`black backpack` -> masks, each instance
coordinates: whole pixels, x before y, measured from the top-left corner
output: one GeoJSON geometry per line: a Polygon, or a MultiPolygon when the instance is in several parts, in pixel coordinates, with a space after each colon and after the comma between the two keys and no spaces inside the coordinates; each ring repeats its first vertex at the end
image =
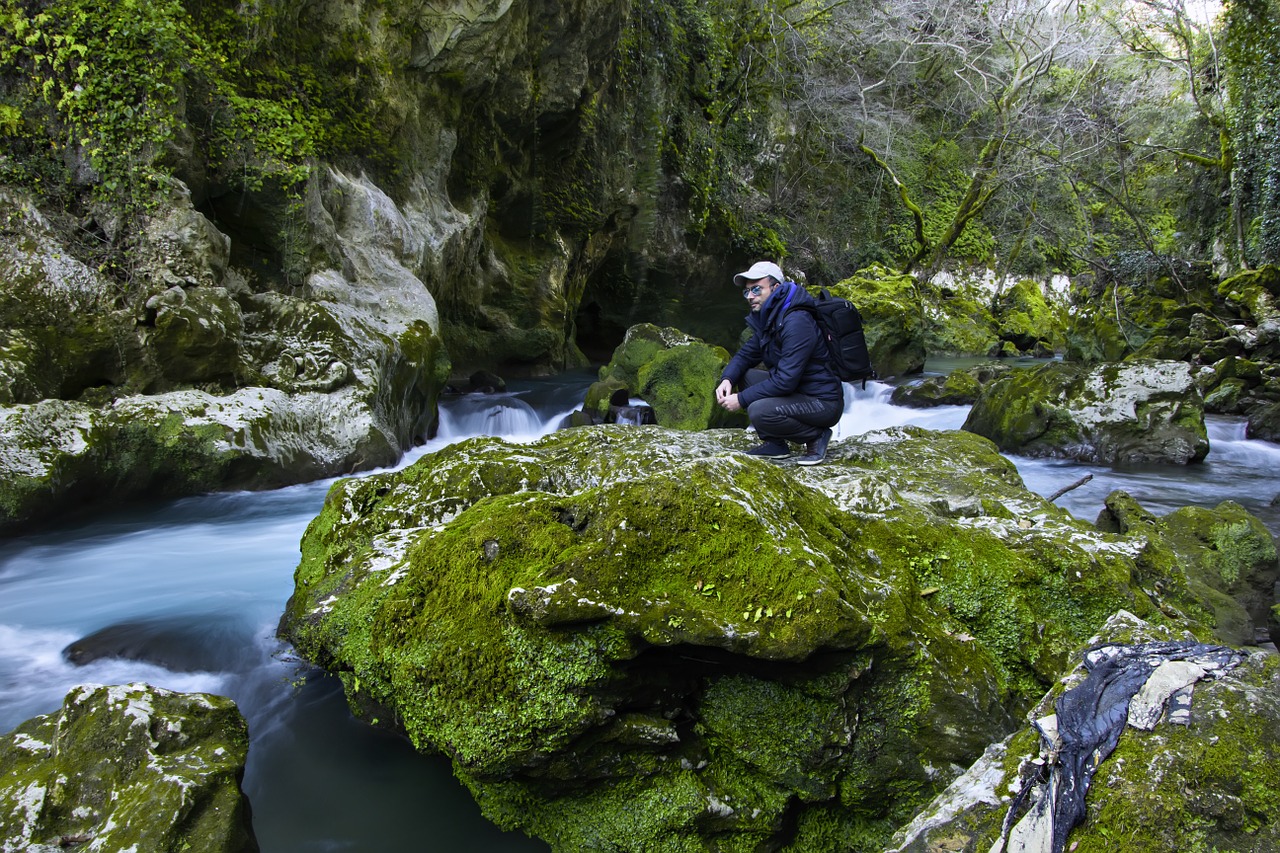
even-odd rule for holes
{"type": "Polygon", "coordinates": [[[847,299],[832,296],[826,288],[822,288],[813,305],[795,305],[797,309],[805,310],[814,317],[827,344],[829,355],[829,364],[834,374],[843,382],[862,382],[864,389],[867,379],[876,379],[876,372],[872,368],[863,330],[862,318],[857,308],[847,299]]]}

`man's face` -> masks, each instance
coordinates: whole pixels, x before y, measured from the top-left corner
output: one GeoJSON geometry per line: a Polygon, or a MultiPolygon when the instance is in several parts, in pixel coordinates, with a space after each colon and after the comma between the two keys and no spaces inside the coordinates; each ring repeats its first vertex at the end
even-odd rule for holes
{"type": "Polygon", "coordinates": [[[747,300],[753,312],[758,312],[771,294],[776,286],[772,279],[767,276],[753,281],[745,281],[744,286],[744,296],[747,300]]]}

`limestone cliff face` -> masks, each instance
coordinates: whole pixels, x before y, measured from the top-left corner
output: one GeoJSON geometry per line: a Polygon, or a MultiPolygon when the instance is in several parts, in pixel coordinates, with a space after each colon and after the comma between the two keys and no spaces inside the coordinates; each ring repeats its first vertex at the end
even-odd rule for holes
{"type": "Polygon", "coordinates": [[[137,45],[109,38],[109,9],[23,21],[49,42],[77,47],[53,65],[15,41],[0,74],[27,110],[5,159],[3,273],[0,354],[0,527],[49,514],[68,501],[264,486],[385,464],[433,429],[435,399],[448,376],[484,366],[506,373],[545,373],[606,356],[637,320],[670,324],[730,346],[740,330],[741,300],[728,282],[733,271],[779,244],[748,202],[773,123],[767,79],[737,74],[753,21],[727,7],[713,13],[660,2],[332,3],[227,8],[217,3],[158,3],[136,27],[137,45]],[[101,98],[98,112],[59,112],[67,98],[101,98]]]}
{"type": "MultiPolygon", "coordinates": [[[[343,66],[356,66],[368,120],[383,143],[379,151],[334,153],[332,160],[382,190],[425,242],[411,269],[439,303],[442,335],[458,368],[485,366],[512,372],[542,372],[582,363],[586,354],[603,361],[632,323],[695,318],[689,331],[729,344],[737,334],[741,311],[728,280],[740,264],[769,246],[728,232],[706,194],[745,187],[754,167],[752,154],[766,145],[768,121],[753,140],[721,127],[707,120],[696,84],[723,72],[716,66],[734,59],[728,47],[713,48],[715,22],[660,2],[535,2],[460,2],[441,5],[322,3],[301,10],[280,8],[262,49],[300,57],[305,50],[335,85],[343,66]],[[736,162],[732,180],[723,165],[700,165],[698,160],[736,162]]],[[[257,242],[286,278],[304,279],[336,256],[323,214],[291,209],[268,189],[245,191],[236,173],[214,174],[197,205],[240,242],[257,242]]]]}

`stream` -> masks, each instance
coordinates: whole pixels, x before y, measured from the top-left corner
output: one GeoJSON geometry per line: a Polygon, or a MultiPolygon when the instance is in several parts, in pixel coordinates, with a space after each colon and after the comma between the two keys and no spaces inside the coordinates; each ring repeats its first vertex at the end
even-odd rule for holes
{"type": "MultiPolygon", "coordinates": [[[[502,831],[485,820],[443,756],[418,756],[403,738],[360,724],[348,713],[338,680],[302,663],[273,634],[291,589],[301,535],[320,509],[331,480],[264,492],[223,493],[128,509],[87,521],[0,542],[0,733],[31,717],[55,711],[73,685],[145,681],[170,690],[218,693],[235,699],[250,724],[251,746],[243,786],[252,804],[255,831],[263,852],[400,850],[546,851],[544,842],[502,831]],[[70,662],[63,651],[74,643],[81,666],[70,662]]],[[[1280,535],[1280,508],[1270,505],[1280,492],[1280,446],[1245,439],[1243,419],[1209,418],[1210,455],[1202,465],[1108,467],[1053,460],[1014,459],[1029,489],[1047,496],[1091,473],[1094,479],[1055,501],[1080,518],[1093,521],[1110,491],[1122,487],[1153,512],[1236,499],[1280,535]]],[[[584,372],[512,384],[504,394],[444,399],[438,437],[407,454],[399,467],[462,438],[488,433],[526,442],[553,431],[580,404],[593,373],[584,372]]],[[[966,406],[916,410],[889,405],[891,386],[873,382],[851,395],[835,440],[885,426],[915,424],[932,429],[958,429],[967,414],[966,406]]],[[[957,366],[930,363],[930,371],[957,366]]]]}

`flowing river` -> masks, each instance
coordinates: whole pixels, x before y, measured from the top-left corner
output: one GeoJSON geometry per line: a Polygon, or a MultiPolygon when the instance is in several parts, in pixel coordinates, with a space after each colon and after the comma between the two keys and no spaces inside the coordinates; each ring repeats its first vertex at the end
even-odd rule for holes
{"type": "MultiPolygon", "coordinates": [[[[338,681],[298,661],[273,633],[291,588],[300,537],[321,506],[331,480],[266,492],[216,494],[134,509],[0,543],[0,733],[33,716],[54,711],[74,684],[143,681],[172,690],[216,693],[233,697],[250,723],[251,747],[243,786],[252,803],[255,832],[264,852],[402,850],[546,851],[546,844],[489,825],[442,757],[419,757],[402,738],[360,724],[348,714],[338,681]],[[74,643],[80,665],[70,662],[64,650],[74,643]]],[[[1245,440],[1243,420],[1210,418],[1211,454],[1201,466],[1136,466],[1120,469],[1059,461],[1014,459],[1029,489],[1047,496],[1091,473],[1094,479],[1055,501],[1081,518],[1093,521],[1111,489],[1123,488],[1157,514],[1191,504],[1211,506],[1229,498],[1240,502],[1280,534],[1280,508],[1270,505],[1280,492],[1280,445],[1245,440]]],[[[454,398],[442,402],[439,436],[409,454],[402,464],[468,436],[487,434],[525,441],[550,433],[578,406],[593,375],[583,373],[512,385],[506,394],[454,398]]],[[[915,424],[933,429],[956,429],[964,422],[966,407],[913,410],[889,405],[890,386],[870,382],[852,396],[836,440],[890,425],[915,424]]]]}

